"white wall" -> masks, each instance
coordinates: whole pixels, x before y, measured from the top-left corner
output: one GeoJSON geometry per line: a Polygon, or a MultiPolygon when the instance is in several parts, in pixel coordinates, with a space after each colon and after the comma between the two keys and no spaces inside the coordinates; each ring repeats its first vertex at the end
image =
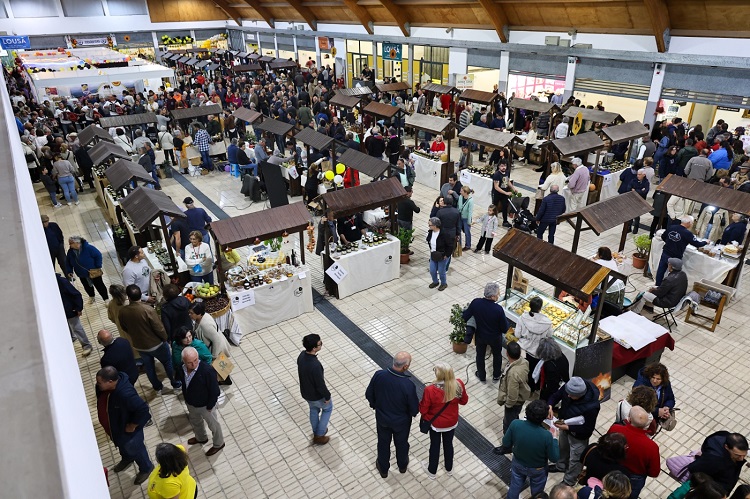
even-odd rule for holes
{"type": "Polygon", "coordinates": [[[571,45],[578,43],[585,44],[592,44],[594,49],[647,52],[657,52],[654,36],[636,35],[613,35],[601,34],[579,33],[572,37],[565,32],[510,31],[509,42],[513,43],[535,45],[545,45],[545,36],[560,36],[561,39],[571,39],[571,45]]]}
{"type": "Polygon", "coordinates": [[[750,53],[750,39],[743,38],[683,37],[672,37],[670,41],[669,52],[679,54],[697,54],[722,56],[737,55],[745,57],[750,53]]]}
{"type": "Polygon", "coordinates": [[[236,23],[229,21],[221,21],[158,23],[152,23],[148,15],[128,16],[71,17],[30,18],[18,19],[0,19],[0,30],[19,35],[39,35],[72,34],[148,31],[162,32],[167,31],[212,28],[236,27],[236,23]]]}
{"type": "MultiPolygon", "coordinates": [[[[717,110],[714,118],[714,122],[719,121],[717,120],[722,119],[729,124],[729,130],[732,131],[737,127],[740,126],[747,128],[750,126],[750,118],[743,118],[743,111],[741,110],[737,112],[731,111],[717,110]]],[[[704,130],[708,130],[707,129],[704,125],[704,130]]]]}
{"type": "Polygon", "coordinates": [[[597,94],[589,92],[583,92],[575,91],[574,97],[581,100],[582,105],[594,105],[601,100],[607,112],[614,112],[619,114],[628,121],[643,120],[647,102],[634,99],[597,94]]]}
{"type": "Polygon", "coordinates": [[[448,63],[449,69],[449,85],[455,85],[455,76],[458,74],[466,74],[468,70],[467,61],[468,63],[468,49],[455,47],[450,47],[449,52],[449,59],[448,63]]]}
{"type": "Polygon", "coordinates": [[[477,90],[491,92],[495,84],[498,84],[500,73],[501,72],[497,69],[477,68],[473,66],[469,68],[469,73],[474,75],[474,86],[473,88],[477,90]]]}

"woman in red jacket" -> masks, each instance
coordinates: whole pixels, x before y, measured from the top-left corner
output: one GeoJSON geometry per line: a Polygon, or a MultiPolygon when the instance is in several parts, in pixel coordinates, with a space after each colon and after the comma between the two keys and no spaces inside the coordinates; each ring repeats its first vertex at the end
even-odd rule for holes
{"type": "Polygon", "coordinates": [[[429,464],[424,462],[422,464],[430,479],[435,479],[439,458],[441,439],[444,447],[444,454],[445,468],[448,475],[452,477],[454,451],[453,444],[453,439],[458,420],[459,405],[466,405],[468,401],[468,395],[461,379],[456,379],[452,367],[446,363],[437,363],[433,369],[436,378],[434,382],[426,386],[419,408],[422,417],[428,421],[432,421],[430,431],[429,464]]]}

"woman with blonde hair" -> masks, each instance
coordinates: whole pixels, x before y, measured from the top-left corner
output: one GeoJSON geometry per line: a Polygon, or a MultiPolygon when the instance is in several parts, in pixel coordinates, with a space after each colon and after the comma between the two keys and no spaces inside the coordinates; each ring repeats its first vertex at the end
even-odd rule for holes
{"type": "Polygon", "coordinates": [[[558,185],[561,190],[564,185],[567,178],[563,172],[560,162],[553,162],[551,165],[551,172],[544,181],[539,184],[539,188],[543,191],[545,197],[549,192],[549,190],[552,185],[558,185]]]}
{"type": "Polygon", "coordinates": [[[439,363],[434,366],[435,380],[430,384],[426,386],[419,407],[422,419],[430,422],[430,436],[429,463],[422,462],[422,465],[430,479],[435,479],[438,465],[441,441],[444,449],[444,463],[447,474],[452,477],[454,451],[453,446],[453,438],[458,421],[459,405],[467,405],[468,397],[464,384],[460,379],[456,379],[452,367],[446,363],[439,363]]]}
{"type": "Polygon", "coordinates": [[[579,490],[577,498],[589,499],[629,499],[631,494],[631,486],[630,481],[627,475],[620,471],[613,471],[604,476],[602,483],[602,488],[598,485],[586,486],[579,490]]]}

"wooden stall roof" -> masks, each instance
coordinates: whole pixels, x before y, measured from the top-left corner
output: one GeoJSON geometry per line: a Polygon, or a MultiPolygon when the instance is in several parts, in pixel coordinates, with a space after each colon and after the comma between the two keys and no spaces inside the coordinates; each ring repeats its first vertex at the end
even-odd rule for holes
{"type": "Polygon", "coordinates": [[[134,126],[151,123],[156,123],[157,119],[155,113],[151,112],[143,113],[128,115],[119,115],[99,118],[99,123],[103,128],[118,127],[125,127],[134,126]]]}
{"type": "Polygon", "coordinates": [[[101,141],[114,142],[114,140],[109,133],[100,127],[92,124],[83,129],[78,135],[79,143],[80,141],[81,146],[86,146],[96,138],[97,138],[101,141]]]}
{"type": "Polygon", "coordinates": [[[260,112],[250,109],[244,107],[240,107],[232,113],[235,117],[239,119],[249,123],[253,123],[263,116],[260,112]]]}
{"type": "Polygon", "coordinates": [[[261,56],[261,55],[257,53],[253,53],[247,54],[249,53],[244,53],[245,54],[243,57],[242,53],[239,53],[238,56],[242,56],[243,58],[247,58],[251,60],[258,60],[261,56]]]}
{"type": "Polygon", "coordinates": [[[291,124],[284,122],[279,121],[274,119],[266,118],[260,123],[254,126],[254,128],[262,130],[278,135],[284,135],[294,128],[291,124]]]}
{"type": "Polygon", "coordinates": [[[400,112],[403,112],[402,109],[397,106],[393,106],[389,104],[385,104],[378,102],[373,101],[368,104],[363,110],[364,113],[368,113],[377,116],[387,118],[391,118],[400,112]]]}
{"type": "Polygon", "coordinates": [[[174,60],[181,57],[181,55],[173,53],[169,53],[168,51],[162,58],[162,59],[167,60],[174,60]]]}
{"type": "Polygon", "coordinates": [[[541,102],[536,100],[513,98],[508,103],[508,107],[513,108],[526,110],[543,113],[554,111],[555,112],[559,111],[559,107],[554,104],[541,102]]]}
{"type": "Polygon", "coordinates": [[[634,121],[614,126],[602,127],[602,133],[614,144],[642,137],[649,134],[649,130],[639,121],[634,121]]]}
{"type": "Polygon", "coordinates": [[[268,63],[272,62],[275,58],[274,57],[266,56],[262,56],[257,59],[260,62],[268,63]]]}
{"type": "Polygon", "coordinates": [[[455,126],[455,123],[448,119],[435,116],[416,113],[407,116],[405,122],[406,126],[428,131],[432,133],[439,134],[443,133],[447,130],[455,126]]]}
{"type": "Polygon", "coordinates": [[[333,138],[318,132],[308,127],[306,127],[297,133],[294,138],[311,147],[318,150],[327,149],[334,140],[333,138]]]}
{"type": "Polygon", "coordinates": [[[447,94],[452,93],[458,91],[454,86],[444,85],[432,83],[428,83],[420,88],[424,91],[428,91],[443,94],[447,94]]]}
{"type": "Polygon", "coordinates": [[[347,148],[345,152],[340,155],[337,160],[345,165],[373,178],[377,178],[385,172],[389,168],[390,164],[386,161],[368,155],[350,148],[347,148]]]}
{"type": "Polygon", "coordinates": [[[186,53],[208,53],[212,50],[205,48],[193,48],[189,49],[186,49],[186,53]]]}
{"type": "Polygon", "coordinates": [[[221,67],[219,66],[221,65],[214,63],[212,63],[205,68],[205,70],[209,71],[213,71],[221,67]]]}
{"type": "Polygon", "coordinates": [[[139,164],[125,159],[119,159],[105,171],[105,175],[114,189],[117,190],[129,184],[132,179],[153,183],[154,181],[150,174],[139,164]]]}
{"type": "Polygon", "coordinates": [[[378,207],[398,202],[407,196],[399,178],[394,177],[383,180],[373,182],[350,188],[338,190],[321,195],[320,199],[325,203],[326,212],[331,219],[347,216],[378,207]]]}
{"type": "Polygon", "coordinates": [[[337,92],[343,95],[349,96],[362,97],[367,95],[371,95],[374,91],[372,89],[366,86],[357,86],[359,87],[341,89],[337,92]]]}
{"type": "Polygon", "coordinates": [[[610,229],[621,225],[637,217],[644,215],[652,210],[652,206],[643,199],[634,190],[626,193],[594,203],[576,211],[566,213],[558,217],[558,222],[574,218],[579,214],[597,236],[610,229]]]}
{"type": "Polygon", "coordinates": [[[233,56],[237,56],[240,52],[241,51],[233,50],[229,50],[229,53],[233,56]]]}
{"type": "Polygon", "coordinates": [[[671,174],[656,188],[665,193],[700,202],[722,209],[750,216],[750,194],[740,191],[682,177],[671,174]]]}
{"type": "Polygon", "coordinates": [[[272,208],[212,222],[210,228],[220,246],[229,246],[233,248],[253,244],[256,238],[263,240],[280,236],[285,232],[298,232],[304,230],[312,218],[304,203],[293,203],[286,205],[272,208]]]}
{"type": "Polygon", "coordinates": [[[281,59],[277,59],[273,61],[269,64],[271,69],[294,69],[298,68],[298,64],[293,61],[281,59]]]}
{"type": "Polygon", "coordinates": [[[192,66],[199,62],[199,59],[195,58],[190,58],[189,60],[184,63],[187,65],[188,65],[192,66]]]}
{"type": "Polygon", "coordinates": [[[404,90],[409,90],[410,87],[408,83],[404,82],[397,82],[395,83],[384,83],[376,84],[377,90],[381,92],[390,92],[404,90]]]}
{"type": "Polygon", "coordinates": [[[168,59],[173,55],[174,55],[171,51],[167,51],[162,55],[162,59],[168,59]]]}
{"type": "Polygon", "coordinates": [[[550,142],[560,153],[563,156],[567,156],[594,151],[605,147],[605,144],[599,136],[593,132],[589,132],[554,140],[550,142]]]}
{"type": "Polygon", "coordinates": [[[493,256],[569,293],[583,299],[587,299],[595,293],[597,287],[606,279],[611,270],[590,260],[516,229],[512,229],[493,247],[493,256]]]}
{"type": "Polygon", "coordinates": [[[468,89],[463,91],[460,95],[459,99],[465,101],[472,102],[489,105],[495,100],[499,97],[497,93],[482,91],[473,89],[468,89]]]}
{"type": "Polygon", "coordinates": [[[220,105],[216,104],[209,104],[211,105],[200,106],[183,109],[175,109],[171,111],[171,115],[175,120],[192,119],[200,116],[217,115],[221,113],[222,109],[220,105]]]}
{"type": "Polygon", "coordinates": [[[260,64],[254,63],[250,63],[252,64],[240,65],[239,65],[232,67],[232,71],[236,73],[238,72],[242,72],[257,71],[262,70],[262,66],[260,64]]]}
{"type": "Polygon", "coordinates": [[[130,157],[121,147],[111,142],[101,141],[93,146],[88,152],[93,164],[97,166],[107,159],[111,156],[118,158],[122,158],[129,159],[130,157]]]}
{"type": "Polygon", "coordinates": [[[185,64],[188,60],[190,60],[190,56],[183,56],[178,59],[176,59],[177,62],[185,64]]]}
{"type": "Polygon", "coordinates": [[[172,217],[186,217],[183,211],[162,191],[158,191],[150,188],[138,187],[124,198],[120,200],[120,204],[138,230],[142,230],[145,228],[162,213],[172,217]]]}
{"type": "Polygon", "coordinates": [[[459,138],[464,140],[493,148],[498,148],[505,147],[512,142],[521,142],[521,139],[516,135],[512,133],[502,132],[497,130],[481,127],[474,125],[469,125],[459,134],[459,138]]]}
{"type": "Polygon", "coordinates": [[[200,69],[212,63],[213,62],[209,59],[205,59],[198,62],[195,66],[198,69],[200,69]]]}
{"type": "Polygon", "coordinates": [[[227,51],[224,49],[217,49],[215,53],[218,55],[224,55],[227,51]]]}
{"type": "Polygon", "coordinates": [[[235,54],[238,58],[247,58],[249,57],[253,59],[258,59],[256,58],[261,57],[257,54],[252,54],[254,55],[258,55],[258,57],[250,57],[250,55],[246,52],[239,52],[235,54]]]}
{"type": "Polygon", "coordinates": [[[361,97],[345,95],[345,94],[339,91],[329,100],[329,104],[330,104],[346,108],[352,108],[358,105],[361,101],[361,97]]]}
{"type": "Polygon", "coordinates": [[[563,116],[570,117],[575,117],[580,112],[582,115],[583,120],[609,124],[613,124],[618,121],[622,122],[626,121],[622,116],[616,113],[584,108],[575,107],[571,107],[563,113],[563,116]]]}

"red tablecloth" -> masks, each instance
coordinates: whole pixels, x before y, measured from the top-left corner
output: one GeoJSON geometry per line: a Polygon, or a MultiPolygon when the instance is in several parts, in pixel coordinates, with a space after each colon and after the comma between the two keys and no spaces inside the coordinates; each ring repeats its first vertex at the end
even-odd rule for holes
{"type": "Polygon", "coordinates": [[[653,342],[637,351],[630,348],[625,348],[616,342],[613,345],[613,353],[612,368],[615,369],[636,360],[647,358],[657,351],[666,348],[674,351],[675,342],[674,338],[668,333],[666,333],[653,342]]]}

